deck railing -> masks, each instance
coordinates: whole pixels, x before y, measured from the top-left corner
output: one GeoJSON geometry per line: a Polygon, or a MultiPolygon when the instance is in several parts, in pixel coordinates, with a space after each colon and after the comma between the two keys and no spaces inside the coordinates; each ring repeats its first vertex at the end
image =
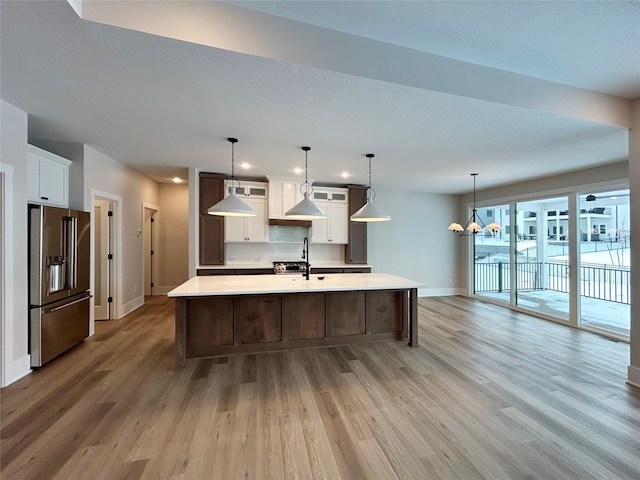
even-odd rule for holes
{"type": "MultiPolygon", "coordinates": [[[[630,304],[630,269],[626,267],[617,267],[605,265],[599,265],[581,264],[580,272],[581,296],[596,299],[625,304],[630,304]]],[[[570,268],[566,263],[558,262],[529,262],[516,264],[516,283],[518,291],[547,290],[569,293],[570,268]]],[[[504,292],[510,290],[510,264],[503,262],[495,263],[475,263],[475,293],[504,292]]]]}

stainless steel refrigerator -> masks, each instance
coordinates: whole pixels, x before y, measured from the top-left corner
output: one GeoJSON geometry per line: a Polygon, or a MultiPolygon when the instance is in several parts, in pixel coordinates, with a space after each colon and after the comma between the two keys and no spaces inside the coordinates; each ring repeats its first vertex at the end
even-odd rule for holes
{"type": "Polygon", "coordinates": [[[30,345],[31,367],[39,367],[81,342],[89,335],[90,279],[90,213],[55,207],[29,204],[29,267],[30,345]]]}

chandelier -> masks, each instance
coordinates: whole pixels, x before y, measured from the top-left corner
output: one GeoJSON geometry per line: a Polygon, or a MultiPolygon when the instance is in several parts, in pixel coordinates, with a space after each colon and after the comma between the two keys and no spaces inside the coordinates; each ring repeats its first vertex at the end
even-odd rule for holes
{"type": "Polygon", "coordinates": [[[458,223],[451,223],[448,228],[450,230],[457,236],[465,236],[476,235],[483,230],[489,231],[493,237],[498,232],[502,230],[502,227],[496,223],[485,224],[480,216],[477,212],[476,203],[476,178],[479,173],[472,173],[473,181],[473,207],[471,216],[464,227],[458,223]]]}

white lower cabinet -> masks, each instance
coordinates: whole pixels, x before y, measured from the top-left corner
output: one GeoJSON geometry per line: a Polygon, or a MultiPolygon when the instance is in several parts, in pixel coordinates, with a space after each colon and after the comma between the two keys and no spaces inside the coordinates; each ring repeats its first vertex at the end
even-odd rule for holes
{"type": "Polygon", "coordinates": [[[348,244],[348,205],[345,203],[327,202],[315,201],[314,203],[321,209],[327,213],[327,218],[322,220],[312,220],[312,228],[311,243],[340,244],[348,244]]]}
{"type": "Polygon", "coordinates": [[[252,242],[261,243],[265,243],[269,241],[268,228],[268,217],[267,219],[268,210],[267,199],[263,198],[251,198],[239,197],[249,206],[256,211],[256,216],[252,217],[225,217],[225,241],[229,243],[252,242]]]}

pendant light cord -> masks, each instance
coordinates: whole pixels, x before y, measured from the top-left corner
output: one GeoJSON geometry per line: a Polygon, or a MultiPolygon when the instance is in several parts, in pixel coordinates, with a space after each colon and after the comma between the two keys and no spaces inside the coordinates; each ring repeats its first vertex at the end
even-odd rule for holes
{"type": "Polygon", "coordinates": [[[369,185],[367,189],[367,200],[372,202],[375,197],[375,191],[371,185],[372,185],[371,179],[372,177],[372,171],[371,160],[375,155],[371,153],[369,153],[365,155],[368,159],[369,165],[369,185]]]}
{"type": "Polygon", "coordinates": [[[232,162],[231,168],[232,172],[230,177],[225,180],[225,187],[229,189],[229,185],[232,187],[239,188],[240,186],[240,182],[235,176],[235,154],[234,156],[235,151],[234,147],[238,140],[239,139],[230,137],[226,139],[231,143],[231,164],[232,162]],[[235,182],[237,182],[237,187],[236,187],[235,182]]]}
{"type": "Polygon", "coordinates": [[[305,152],[305,182],[300,185],[300,191],[303,195],[310,196],[313,192],[313,187],[308,181],[308,152],[311,148],[308,146],[304,146],[300,148],[305,152]]]}
{"type": "Polygon", "coordinates": [[[472,212],[473,222],[476,222],[476,211],[477,213],[476,204],[476,178],[478,174],[476,173],[472,173],[473,179],[473,208],[472,212]]]}
{"type": "Polygon", "coordinates": [[[231,143],[232,153],[232,168],[231,179],[234,180],[235,178],[234,161],[234,143],[231,143]]]}

